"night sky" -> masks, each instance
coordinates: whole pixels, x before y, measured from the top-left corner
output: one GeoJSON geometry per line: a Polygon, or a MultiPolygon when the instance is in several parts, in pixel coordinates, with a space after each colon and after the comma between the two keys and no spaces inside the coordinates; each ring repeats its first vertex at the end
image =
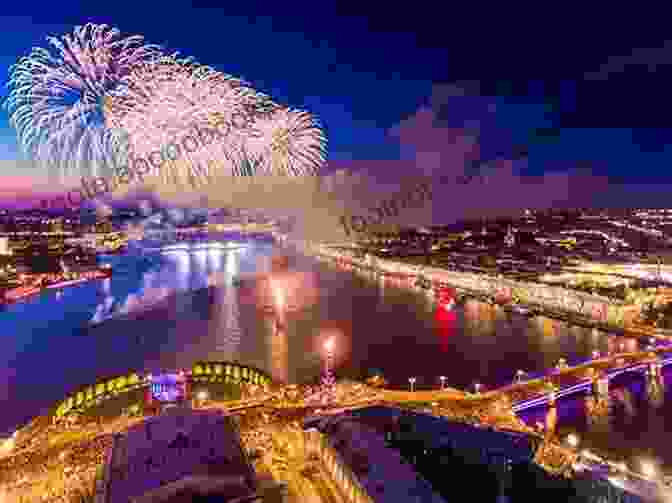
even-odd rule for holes
{"type": "MultiPolygon", "coordinates": [[[[73,26],[90,22],[114,25],[125,35],[143,34],[148,42],[160,44],[225,72],[241,76],[279,101],[310,110],[321,118],[329,137],[329,168],[363,166],[369,161],[399,160],[409,155],[393,131],[424,107],[432,107],[436,126],[478,132],[480,158],[513,158],[523,150],[530,154],[522,174],[539,174],[580,169],[609,179],[609,183],[650,184],[665,198],[665,184],[672,180],[668,167],[672,155],[666,144],[672,140],[668,99],[672,43],[666,43],[666,15],[648,9],[591,7],[587,1],[575,6],[537,2],[535,7],[492,6],[485,3],[450,2],[440,9],[437,2],[307,2],[296,0],[283,2],[224,2],[225,7],[207,7],[208,2],[112,2],[104,5],[94,2],[15,3],[4,8],[0,24],[0,76],[6,82],[8,66],[35,46],[46,47],[45,36],[71,32],[73,26]]],[[[5,111],[0,114],[0,159],[21,159],[5,111]]],[[[12,163],[1,164],[8,177],[25,174],[12,163]]]]}

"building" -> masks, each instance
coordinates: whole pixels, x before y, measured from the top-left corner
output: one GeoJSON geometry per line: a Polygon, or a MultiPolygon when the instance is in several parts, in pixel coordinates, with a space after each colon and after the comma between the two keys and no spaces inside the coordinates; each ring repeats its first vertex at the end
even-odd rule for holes
{"type": "Polygon", "coordinates": [[[98,245],[98,236],[93,233],[87,233],[81,237],[75,238],[69,238],[65,240],[66,245],[79,246],[89,249],[95,249],[98,245]]]}
{"type": "Polygon", "coordinates": [[[113,231],[113,226],[110,220],[108,219],[102,219],[96,223],[95,227],[96,233],[104,233],[102,234],[114,232],[113,231]]]}
{"type": "Polygon", "coordinates": [[[0,255],[9,255],[13,254],[9,246],[9,238],[7,237],[0,237],[0,255]]]}
{"type": "Polygon", "coordinates": [[[220,411],[193,410],[185,408],[173,408],[156,417],[151,418],[117,436],[108,455],[102,482],[98,489],[98,500],[113,503],[133,501],[138,502],[152,502],[191,501],[198,496],[218,498],[222,501],[254,500],[259,491],[256,476],[241,447],[236,427],[231,417],[220,411]]]}
{"type": "Polygon", "coordinates": [[[64,232],[64,219],[62,218],[54,218],[56,219],[51,219],[49,222],[48,232],[55,233],[59,233],[59,234],[64,232]]]}

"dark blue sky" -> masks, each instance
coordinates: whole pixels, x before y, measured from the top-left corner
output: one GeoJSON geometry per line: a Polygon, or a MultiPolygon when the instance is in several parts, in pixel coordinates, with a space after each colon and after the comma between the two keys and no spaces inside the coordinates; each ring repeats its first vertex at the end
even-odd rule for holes
{"type": "MultiPolygon", "coordinates": [[[[590,162],[596,173],[627,181],[670,181],[666,144],[672,137],[668,110],[670,46],[665,46],[664,17],[652,12],[590,10],[584,3],[579,10],[566,6],[556,11],[542,3],[516,11],[509,6],[436,7],[437,2],[305,2],[224,2],[225,7],[207,8],[207,2],[128,2],[124,0],[105,4],[94,2],[15,3],[4,8],[0,26],[0,74],[6,82],[8,66],[35,46],[46,46],[45,35],[70,32],[75,24],[106,23],[119,28],[125,34],[143,34],[148,42],[161,44],[228,73],[241,76],[279,101],[317,113],[328,130],[330,160],[393,159],[399,157],[399,147],[385,132],[429,102],[434,84],[472,81],[467,86],[475,104],[464,104],[465,113],[453,113],[451,117],[479,115],[478,108],[496,101],[497,116],[482,133],[483,148],[495,152],[511,142],[529,146],[531,171],[543,172],[576,162],[590,162]]],[[[0,158],[15,159],[19,154],[4,111],[0,116],[0,158]]]]}

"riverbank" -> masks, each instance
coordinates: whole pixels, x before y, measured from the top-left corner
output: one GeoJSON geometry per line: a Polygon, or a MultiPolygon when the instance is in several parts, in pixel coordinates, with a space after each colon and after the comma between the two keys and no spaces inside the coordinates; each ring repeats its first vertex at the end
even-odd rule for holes
{"type": "Polygon", "coordinates": [[[516,297],[516,304],[530,309],[545,317],[562,320],[580,326],[618,333],[622,335],[640,337],[652,337],[666,341],[672,341],[672,331],[625,323],[626,311],[632,307],[623,303],[617,303],[603,297],[557,287],[531,283],[527,283],[479,274],[452,271],[429,267],[425,267],[369,256],[359,258],[348,252],[339,252],[323,245],[299,244],[298,246],[306,253],[345,263],[381,274],[401,276],[427,282],[435,287],[444,285],[456,288],[459,295],[469,296],[493,300],[498,299],[500,304],[505,298],[510,302],[516,297]]]}
{"type": "Polygon", "coordinates": [[[0,305],[5,304],[14,303],[41,293],[50,289],[58,289],[76,285],[90,281],[110,278],[112,275],[112,269],[108,267],[98,267],[94,269],[60,276],[56,278],[49,278],[47,274],[41,275],[36,275],[28,280],[26,280],[26,284],[0,292],[0,305]]]}

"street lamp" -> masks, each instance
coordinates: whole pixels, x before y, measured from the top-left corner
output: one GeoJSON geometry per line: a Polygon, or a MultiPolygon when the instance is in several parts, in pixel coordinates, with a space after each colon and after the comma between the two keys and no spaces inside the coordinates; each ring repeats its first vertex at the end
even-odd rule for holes
{"type": "Polygon", "coordinates": [[[446,377],[444,376],[440,376],[439,378],[441,382],[441,389],[442,391],[445,387],[445,383],[446,377]]]}
{"type": "Polygon", "coordinates": [[[474,386],[476,395],[477,394],[479,394],[481,385],[479,384],[481,383],[475,383],[474,386]]]}
{"type": "Polygon", "coordinates": [[[416,378],[414,377],[410,377],[412,378],[409,378],[410,387],[410,391],[413,392],[414,390],[414,385],[416,381],[416,378]]]}
{"type": "Polygon", "coordinates": [[[521,382],[523,377],[524,377],[525,373],[526,372],[521,369],[520,369],[516,371],[516,380],[517,382],[521,382]]]}

